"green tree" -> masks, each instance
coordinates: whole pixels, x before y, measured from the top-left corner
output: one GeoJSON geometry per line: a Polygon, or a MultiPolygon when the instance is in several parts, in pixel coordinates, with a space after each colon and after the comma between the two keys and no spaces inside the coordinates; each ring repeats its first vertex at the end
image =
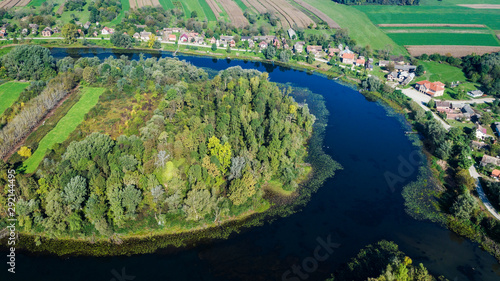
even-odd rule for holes
{"type": "Polygon", "coordinates": [[[315,58],[314,55],[308,55],[307,58],[307,63],[309,64],[313,64],[315,62],[315,58]]]}
{"type": "Polygon", "coordinates": [[[419,65],[416,67],[415,74],[416,76],[420,76],[424,74],[425,69],[424,69],[423,65],[419,65]]]}
{"type": "Polygon", "coordinates": [[[250,168],[247,167],[242,177],[232,180],[229,189],[230,193],[229,198],[233,203],[235,205],[240,205],[247,201],[251,197],[255,194],[256,190],[255,187],[256,183],[255,178],[251,172],[250,168]]]}
{"type": "Polygon", "coordinates": [[[274,46],[270,45],[265,49],[265,51],[266,49],[265,54],[266,59],[270,59],[269,60],[273,59],[276,55],[276,50],[274,46]]]}
{"type": "Polygon", "coordinates": [[[80,176],[74,176],[70,181],[64,188],[61,195],[63,202],[69,205],[71,209],[80,209],[81,205],[84,201],[88,191],[86,179],[80,176]]]}
{"type": "Polygon", "coordinates": [[[213,43],[211,47],[212,52],[213,51],[216,51],[217,49],[217,44],[215,43],[213,43]]]}
{"type": "Polygon", "coordinates": [[[77,41],[78,35],[77,29],[75,24],[69,23],[64,25],[61,32],[63,37],[65,38],[65,42],[68,44],[74,43],[77,41]]]}

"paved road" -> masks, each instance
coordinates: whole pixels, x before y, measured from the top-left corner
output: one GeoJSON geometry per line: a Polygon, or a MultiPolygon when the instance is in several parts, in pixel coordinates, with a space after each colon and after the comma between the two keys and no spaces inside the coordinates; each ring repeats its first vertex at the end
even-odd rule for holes
{"type": "Polygon", "coordinates": [[[500,215],[492,205],[489,201],[484,192],[482,188],[481,184],[479,180],[480,175],[477,172],[474,166],[471,166],[469,169],[470,174],[476,181],[476,188],[479,197],[485,206],[492,215],[499,220],[500,220],[500,215]]]}
{"type": "MultiPolygon", "coordinates": [[[[422,107],[425,111],[430,111],[430,109],[425,105],[432,99],[428,96],[417,91],[417,90],[410,88],[406,89],[402,89],[403,94],[404,94],[409,97],[422,107]]],[[[446,130],[448,130],[452,127],[439,117],[436,113],[432,112],[431,112],[435,119],[439,121],[446,130]]]]}

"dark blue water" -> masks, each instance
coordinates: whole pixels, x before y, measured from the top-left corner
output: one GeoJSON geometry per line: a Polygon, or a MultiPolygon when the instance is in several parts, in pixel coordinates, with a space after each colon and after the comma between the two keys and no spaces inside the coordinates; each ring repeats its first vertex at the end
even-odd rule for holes
{"type": "MultiPolygon", "coordinates": [[[[322,280],[366,245],[383,239],[395,241],[406,254],[416,263],[422,262],[434,275],[443,275],[451,280],[500,280],[500,267],[494,258],[474,244],[433,223],[414,220],[405,213],[401,191],[402,186],[417,177],[417,170],[406,178],[406,182],[391,189],[384,178],[386,170],[398,174],[399,156],[408,159],[413,151],[418,150],[404,134],[403,124],[397,118],[387,116],[386,110],[378,104],[367,100],[354,90],[321,76],[268,64],[221,59],[217,60],[201,57],[177,56],[195,65],[219,70],[238,65],[244,68],[252,68],[268,72],[271,81],[305,87],[324,96],[330,114],[323,149],[344,167],[317,192],[303,210],[291,216],[233,235],[227,240],[205,244],[189,250],[180,250],[174,253],[139,255],[128,257],[96,258],[90,257],[61,258],[42,256],[18,256],[15,278],[6,274],[6,265],[0,274],[0,280],[146,280],[322,280]],[[314,258],[315,250],[328,240],[339,245],[330,254],[321,248],[321,262],[314,258]],[[300,271],[292,272],[294,267],[301,267],[300,271]]],[[[53,54],[57,59],[68,55],[105,58],[124,54],[106,49],[53,49],[53,54]]],[[[129,53],[130,59],[139,59],[138,54],[129,53]]],[[[152,56],[171,56],[167,52],[152,56]]]]}

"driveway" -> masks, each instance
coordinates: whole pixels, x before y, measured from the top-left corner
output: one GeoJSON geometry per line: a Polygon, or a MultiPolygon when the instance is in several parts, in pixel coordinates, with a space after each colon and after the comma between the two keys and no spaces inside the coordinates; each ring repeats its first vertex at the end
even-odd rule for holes
{"type": "MultiPolygon", "coordinates": [[[[403,93],[414,101],[424,109],[424,111],[430,111],[430,109],[425,105],[431,100],[430,96],[424,94],[414,89],[410,88],[406,89],[401,90],[403,93]]],[[[448,130],[452,127],[439,117],[436,113],[432,112],[433,115],[435,119],[439,121],[446,130],[448,130]]]]}
{"type": "Polygon", "coordinates": [[[474,166],[471,166],[469,169],[470,174],[476,181],[476,189],[478,193],[478,195],[480,199],[483,203],[487,209],[496,219],[500,220],[500,215],[492,205],[489,201],[484,192],[482,188],[481,184],[479,180],[480,175],[477,172],[474,166]]]}

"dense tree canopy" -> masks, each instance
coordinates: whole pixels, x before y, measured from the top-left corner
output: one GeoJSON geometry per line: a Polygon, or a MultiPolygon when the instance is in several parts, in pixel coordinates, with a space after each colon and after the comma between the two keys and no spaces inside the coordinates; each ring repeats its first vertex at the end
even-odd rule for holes
{"type": "Polygon", "coordinates": [[[53,57],[52,57],[49,49],[36,45],[20,45],[22,46],[17,46],[10,52],[2,56],[0,60],[1,64],[5,67],[8,76],[14,79],[37,80],[49,78],[55,74],[54,67],[55,69],[55,62],[53,57]]]}

